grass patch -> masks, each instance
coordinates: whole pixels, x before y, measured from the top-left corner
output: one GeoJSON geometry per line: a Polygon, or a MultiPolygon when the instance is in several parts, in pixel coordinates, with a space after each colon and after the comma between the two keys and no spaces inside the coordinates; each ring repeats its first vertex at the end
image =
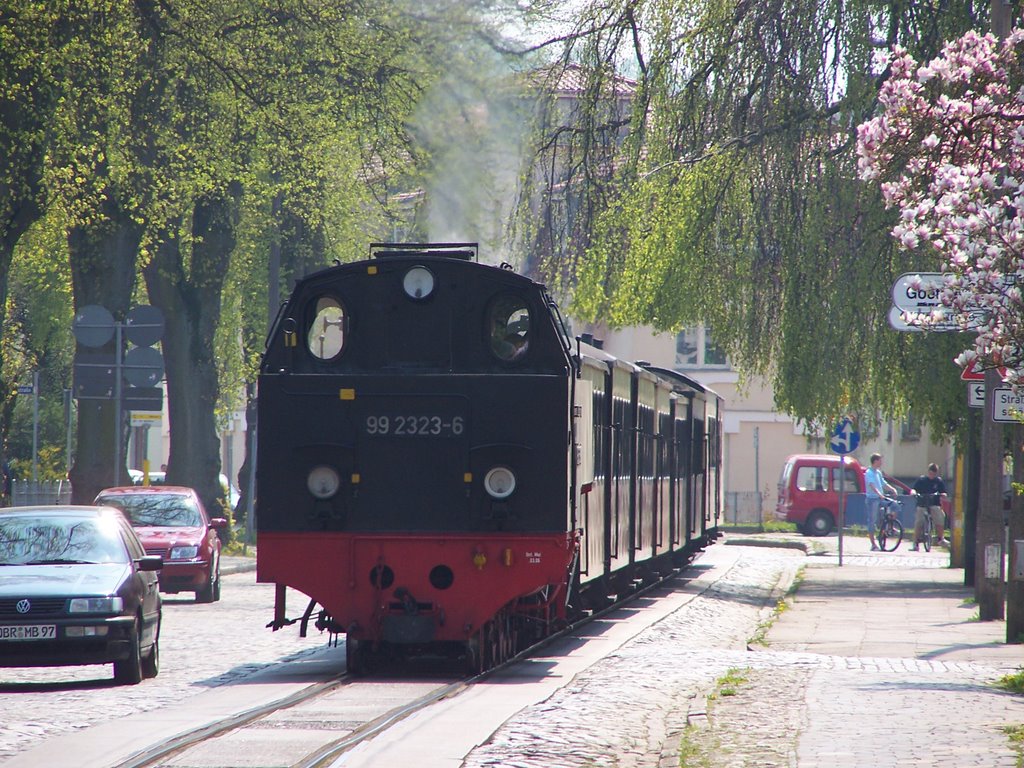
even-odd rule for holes
{"type": "Polygon", "coordinates": [[[966,619],[967,622],[980,622],[980,608],[978,608],[971,616],[966,619]]]}
{"type": "Polygon", "coordinates": [[[1016,752],[1018,768],[1024,767],[1024,725],[1015,725],[1013,726],[1004,726],[1002,729],[1007,735],[1011,748],[1016,752]]]}
{"type": "Polygon", "coordinates": [[[747,532],[790,533],[798,533],[800,528],[794,523],[772,520],[766,520],[760,523],[756,522],[735,522],[723,521],[719,523],[718,528],[726,531],[735,530],[747,532]]]}
{"type": "Polygon", "coordinates": [[[707,732],[703,728],[687,725],[681,737],[679,751],[679,768],[713,768],[712,753],[705,745],[702,736],[707,732]]]}
{"type": "MultiPolygon", "coordinates": [[[[1004,676],[997,681],[996,685],[1001,688],[1010,692],[1018,694],[1024,694],[1024,668],[1020,668],[1017,672],[1010,674],[1004,676]]],[[[1024,729],[1024,726],[1018,726],[1019,728],[1024,729]]]]}
{"type": "Polygon", "coordinates": [[[748,670],[742,670],[735,668],[730,668],[723,676],[718,679],[715,690],[708,698],[713,700],[719,697],[732,696],[737,695],[739,686],[747,682],[748,678],[744,673],[748,670]]]}
{"type": "Polygon", "coordinates": [[[771,614],[757,626],[754,633],[748,640],[748,645],[767,645],[766,637],[768,632],[780,615],[790,608],[787,599],[793,596],[802,584],[805,577],[805,569],[801,566],[794,577],[793,582],[783,597],[778,600],[771,614]]]}
{"type": "Polygon", "coordinates": [[[966,606],[971,605],[975,605],[977,601],[974,595],[966,598],[962,601],[962,605],[966,606]]]}
{"type": "MultiPolygon", "coordinates": [[[[719,742],[709,725],[696,725],[690,722],[681,734],[679,746],[679,768],[713,768],[720,764],[721,751],[719,742]]],[[[707,697],[709,715],[714,701],[722,697],[738,695],[740,687],[748,681],[749,668],[730,668],[716,681],[714,689],[707,697]]]]}
{"type": "Polygon", "coordinates": [[[797,524],[789,522],[776,520],[768,520],[763,523],[762,527],[765,532],[794,533],[798,532],[797,524]]]}
{"type": "Polygon", "coordinates": [[[804,567],[800,567],[794,577],[793,581],[786,594],[786,597],[792,597],[802,585],[806,575],[805,569],[804,567]]]}

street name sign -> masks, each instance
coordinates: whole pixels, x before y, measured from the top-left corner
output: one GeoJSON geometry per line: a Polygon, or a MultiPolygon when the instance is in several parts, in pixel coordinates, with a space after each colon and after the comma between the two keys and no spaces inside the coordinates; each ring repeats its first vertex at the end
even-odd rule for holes
{"type": "Polygon", "coordinates": [[[1013,388],[996,388],[993,392],[993,407],[992,420],[999,422],[1014,422],[1018,421],[1017,415],[1024,415],[1024,392],[1014,393],[1013,388]]]}
{"type": "Polygon", "coordinates": [[[914,312],[930,312],[936,308],[942,306],[940,296],[945,286],[945,281],[942,273],[924,272],[920,273],[905,273],[896,279],[891,290],[893,305],[903,311],[914,312]]]}
{"type": "MultiPolygon", "coordinates": [[[[891,288],[892,305],[888,314],[889,325],[898,331],[907,332],[921,331],[942,332],[979,329],[988,322],[989,313],[970,300],[957,311],[941,302],[941,295],[945,287],[945,276],[940,272],[903,273],[898,277],[891,288]],[[927,326],[923,326],[906,318],[905,314],[928,316],[927,326]]],[[[1011,276],[1005,276],[1004,283],[1009,285],[1011,276]]]]}

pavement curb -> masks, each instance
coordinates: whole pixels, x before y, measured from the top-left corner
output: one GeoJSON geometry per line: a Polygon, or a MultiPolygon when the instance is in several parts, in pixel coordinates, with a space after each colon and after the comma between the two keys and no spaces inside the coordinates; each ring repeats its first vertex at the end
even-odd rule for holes
{"type": "Polygon", "coordinates": [[[794,549],[798,549],[809,555],[814,554],[816,550],[814,544],[797,540],[781,540],[749,538],[726,538],[725,545],[746,546],[756,546],[776,548],[794,549]]]}
{"type": "Polygon", "coordinates": [[[256,560],[251,558],[240,561],[232,562],[226,562],[222,557],[221,566],[221,574],[226,575],[256,571],[256,560]]]}

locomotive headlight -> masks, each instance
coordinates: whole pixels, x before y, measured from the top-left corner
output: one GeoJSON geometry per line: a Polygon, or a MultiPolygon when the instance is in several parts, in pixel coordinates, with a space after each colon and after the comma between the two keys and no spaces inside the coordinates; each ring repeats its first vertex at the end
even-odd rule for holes
{"type": "Polygon", "coordinates": [[[516,479],[514,474],[509,468],[502,466],[496,466],[488,471],[484,479],[484,488],[491,497],[498,500],[506,499],[512,494],[516,486],[516,479]]]}
{"type": "Polygon", "coordinates": [[[414,266],[407,271],[403,280],[403,289],[410,298],[417,299],[425,299],[431,294],[435,285],[434,275],[426,268],[422,266],[414,266]]]}
{"type": "Polygon", "coordinates": [[[337,492],[340,485],[340,478],[338,474],[335,470],[327,466],[321,465],[312,469],[307,478],[307,487],[311,494],[318,499],[327,499],[333,497],[337,492]]]}

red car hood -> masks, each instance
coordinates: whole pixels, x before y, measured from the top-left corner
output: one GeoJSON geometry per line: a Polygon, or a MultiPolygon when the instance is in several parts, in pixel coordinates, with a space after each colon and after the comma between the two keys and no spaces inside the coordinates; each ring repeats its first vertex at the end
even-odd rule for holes
{"type": "Polygon", "coordinates": [[[202,527],[136,527],[135,529],[145,548],[164,547],[185,542],[199,544],[204,538],[206,530],[202,527]]]}

